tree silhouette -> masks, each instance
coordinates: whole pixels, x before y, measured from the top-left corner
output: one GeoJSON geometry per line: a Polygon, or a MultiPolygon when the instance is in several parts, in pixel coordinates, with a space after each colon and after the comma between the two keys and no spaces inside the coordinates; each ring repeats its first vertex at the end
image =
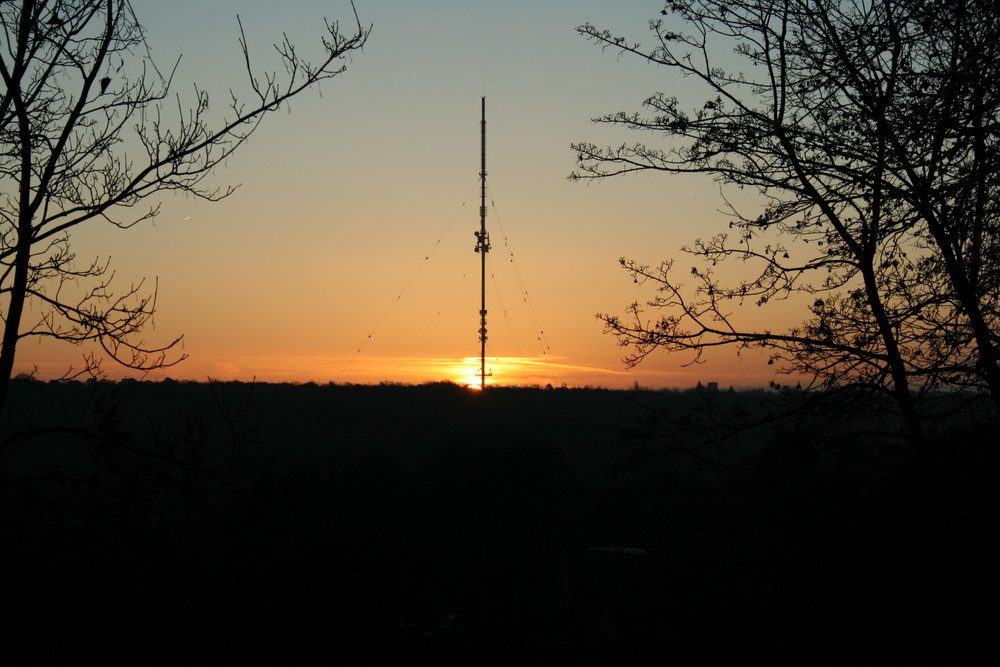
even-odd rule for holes
{"type": "MultiPolygon", "coordinates": [[[[179,192],[215,202],[234,190],[207,185],[204,180],[257,130],[264,116],[298,94],[345,71],[345,60],[364,46],[369,32],[354,15],[356,26],[346,33],[327,21],[316,61],[310,61],[286,38],[275,47],[283,73],[258,71],[251,63],[250,50],[240,25],[248,88],[245,100],[230,90],[223,112],[215,112],[207,92],[195,86],[195,99],[188,109],[173,91],[173,70],[159,70],[146,44],[144,29],[129,0],[25,0],[0,3],[0,73],[3,83],[0,99],[0,288],[3,328],[0,352],[0,407],[4,406],[18,343],[26,337],[48,337],[74,343],[96,341],[109,356],[128,367],[145,370],[171,365],[184,357],[173,352],[180,338],[162,345],[148,345],[140,336],[156,308],[156,291],[137,283],[122,289],[111,286],[113,274],[106,259],[80,264],[70,246],[70,234],[77,225],[104,222],[124,229],[153,218],[158,212],[157,194],[179,192]]],[[[90,355],[88,368],[99,362],[90,355]]]]}
{"type": "Polygon", "coordinates": [[[664,149],[639,143],[603,149],[589,143],[574,144],[578,166],[571,178],[596,179],[646,170],[712,174],[723,183],[758,191],[764,204],[761,214],[748,214],[730,204],[729,230],[681,249],[701,262],[690,270],[688,286],[672,271],[675,259],[652,268],[623,258],[621,263],[637,281],[655,283],[659,294],[647,303],[631,305],[628,318],[600,314],[609,332],[631,351],[625,362],[634,365],[655,349],[701,352],[717,345],[766,348],[780,371],[811,377],[809,387],[881,393],[892,397],[910,441],[921,442],[926,434],[915,400],[939,388],[973,388],[1000,408],[1000,368],[997,363],[997,149],[1000,127],[1000,90],[996,85],[1000,20],[995,4],[978,0],[846,2],[799,0],[671,0],[663,13],[671,18],[650,21],[656,44],[648,49],[588,24],[577,31],[603,48],[638,57],[702,84],[707,99],[688,112],[676,97],[656,93],[643,104],[649,113],[618,112],[595,120],[673,139],[664,149]],[[799,298],[807,315],[803,324],[783,332],[742,328],[733,313],[738,306],[799,298]],[[734,285],[723,282],[713,268],[725,261],[742,261],[746,277],[734,285]]]}

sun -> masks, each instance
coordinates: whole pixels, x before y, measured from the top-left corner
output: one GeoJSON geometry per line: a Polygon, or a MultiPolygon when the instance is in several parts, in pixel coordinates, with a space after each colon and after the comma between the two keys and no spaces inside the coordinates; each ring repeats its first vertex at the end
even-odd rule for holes
{"type": "MultiPolygon", "coordinates": [[[[471,389],[480,390],[483,388],[480,376],[480,357],[466,357],[461,360],[451,369],[451,373],[457,383],[471,389]]],[[[492,370],[487,368],[486,386],[495,384],[492,374],[492,370]]]]}

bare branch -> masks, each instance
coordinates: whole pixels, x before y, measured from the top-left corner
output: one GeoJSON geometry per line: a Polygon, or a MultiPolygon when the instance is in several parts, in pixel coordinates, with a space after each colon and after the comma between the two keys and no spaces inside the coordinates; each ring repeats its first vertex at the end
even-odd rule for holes
{"type": "Polygon", "coordinates": [[[166,76],[151,58],[143,27],[128,0],[60,0],[53,2],[0,2],[0,78],[4,82],[0,99],[0,294],[4,295],[4,332],[0,350],[0,406],[3,402],[19,339],[30,336],[45,336],[77,344],[97,342],[108,356],[129,367],[144,370],[172,365],[185,357],[177,352],[181,337],[163,345],[145,344],[139,336],[156,311],[156,289],[144,294],[141,282],[115,295],[108,263],[95,262],[78,269],[68,236],[77,225],[103,221],[124,229],[154,218],[160,210],[153,196],[177,191],[214,202],[233,194],[234,187],[210,184],[208,179],[259,127],[264,117],[298,95],[344,72],[350,56],[363,48],[371,29],[363,27],[352,4],[353,24],[347,33],[328,21],[315,49],[315,61],[285,36],[275,47],[281,70],[259,73],[251,63],[251,50],[241,22],[237,18],[250,95],[246,102],[229,90],[228,112],[215,113],[209,93],[195,84],[190,107],[172,89],[178,59],[166,76]],[[34,322],[22,322],[28,304],[40,313],[34,322]]]}

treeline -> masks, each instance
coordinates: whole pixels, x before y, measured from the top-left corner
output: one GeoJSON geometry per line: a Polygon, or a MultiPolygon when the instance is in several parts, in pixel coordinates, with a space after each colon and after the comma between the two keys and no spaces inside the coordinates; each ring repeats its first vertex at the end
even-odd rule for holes
{"type": "Polygon", "coordinates": [[[4,426],[3,573],[6,625],[23,660],[55,660],[96,651],[115,662],[368,656],[359,662],[454,663],[549,659],[610,659],[694,652],[731,658],[751,653],[807,658],[816,642],[833,641],[846,654],[871,641],[897,647],[922,635],[937,637],[925,651],[961,640],[963,651],[974,651],[991,618],[975,612],[987,599],[996,494],[988,448],[967,448],[944,457],[932,472],[873,451],[869,443],[825,451],[817,435],[771,425],[731,434],[724,417],[764,416],[775,402],[792,400],[779,392],[624,392],[589,390],[501,389],[480,393],[453,386],[345,386],[125,382],[116,384],[18,384],[4,426]],[[683,427],[708,444],[684,449],[661,431],[683,427]],[[725,448],[710,440],[725,435],[725,448]]]}

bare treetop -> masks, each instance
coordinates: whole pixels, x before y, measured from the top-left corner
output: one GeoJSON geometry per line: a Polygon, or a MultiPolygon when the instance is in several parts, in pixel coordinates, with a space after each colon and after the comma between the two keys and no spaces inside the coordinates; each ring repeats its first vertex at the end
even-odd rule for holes
{"type": "Polygon", "coordinates": [[[72,342],[98,341],[112,358],[136,369],[151,369],[178,361],[166,355],[180,339],[163,346],[147,346],[138,336],[155,309],[155,294],[136,284],[116,294],[111,290],[112,273],[106,261],[79,264],[70,248],[70,230],[89,221],[103,221],[126,228],[156,216],[158,209],[157,193],[179,192],[213,201],[233,193],[233,187],[208,184],[206,178],[247,140],[267,115],[296,95],[342,73],[351,54],[364,46],[370,29],[363,27],[355,11],[346,34],[337,23],[326,22],[311,60],[286,37],[275,45],[281,71],[258,71],[241,27],[238,47],[243,55],[248,94],[245,99],[231,90],[218,104],[196,84],[190,107],[175,89],[176,63],[166,68],[154,61],[145,42],[145,31],[129,0],[28,0],[0,3],[0,74],[3,84],[0,113],[0,285],[5,326],[0,361],[0,384],[5,388],[11,372],[17,341],[27,336],[48,336],[72,342]],[[28,302],[40,315],[33,321],[22,321],[28,302]]]}
{"type": "Polygon", "coordinates": [[[648,48],[587,24],[577,30],[591,42],[627,57],[638,57],[700,84],[704,97],[694,104],[660,92],[649,96],[642,112],[616,112],[595,119],[649,136],[651,141],[607,147],[578,142],[576,179],[598,179],[641,171],[712,174],[721,182],[758,191],[763,203],[759,214],[732,209],[728,229],[681,249],[702,262],[688,273],[688,286],[671,273],[675,259],[653,268],[622,260],[635,280],[658,283],[660,294],[646,304],[633,304],[628,317],[600,316],[636,364],[655,349],[700,351],[718,345],[763,347],[779,370],[807,375],[821,388],[865,387],[894,396],[913,438],[921,438],[911,394],[946,387],[984,390],[1000,408],[1000,368],[996,351],[1000,268],[997,264],[1000,109],[997,72],[1000,16],[994,3],[977,0],[881,2],[816,2],[809,0],[672,0],[650,26],[655,39],[648,48]],[[782,332],[741,328],[737,307],[795,295],[808,298],[805,323],[782,332]],[[746,278],[733,285],[719,279],[713,267],[726,260],[741,260],[746,278]]]}

